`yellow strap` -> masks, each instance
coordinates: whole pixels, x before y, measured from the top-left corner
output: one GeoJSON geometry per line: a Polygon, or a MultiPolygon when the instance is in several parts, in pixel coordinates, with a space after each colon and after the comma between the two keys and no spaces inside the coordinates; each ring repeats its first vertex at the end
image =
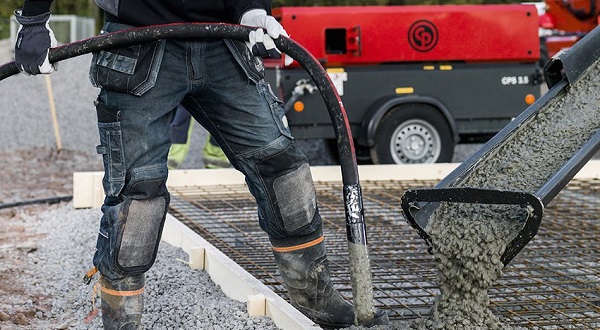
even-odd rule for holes
{"type": "Polygon", "coordinates": [[[98,282],[96,282],[93,286],[92,294],[91,299],[92,304],[92,308],[95,308],[96,302],[96,300],[98,296],[98,288],[100,287],[100,283],[98,282]]]}
{"type": "Polygon", "coordinates": [[[99,310],[96,306],[96,300],[98,296],[98,288],[101,284],[98,282],[94,283],[94,284],[92,288],[91,300],[91,304],[92,308],[88,314],[84,317],[83,322],[86,324],[88,324],[99,314],[99,310]]]}
{"type": "Polygon", "coordinates": [[[98,272],[98,269],[95,267],[94,267],[89,270],[88,271],[85,276],[86,278],[90,278],[98,272]]]}
{"type": "Polygon", "coordinates": [[[278,252],[290,252],[299,250],[307,248],[316,245],[320,243],[324,240],[324,236],[320,236],[320,237],[312,241],[298,245],[286,247],[272,247],[273,251],[278,252]]]}
{"type": "Polygon", "coordinates": [[[134,296],[142,294],[144,292],[144,288],[138,289],[139,290],[125,291],[120,291],[107,288],[106,288],[102,286],[101,285],[100,290],[104,293],[115,296],[123,296],[125,297],[130,296],[134,296]]]}

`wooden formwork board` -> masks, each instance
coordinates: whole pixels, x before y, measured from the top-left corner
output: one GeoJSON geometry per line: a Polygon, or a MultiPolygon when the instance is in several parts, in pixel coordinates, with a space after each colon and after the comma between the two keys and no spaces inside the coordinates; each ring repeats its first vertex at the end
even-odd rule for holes
{"type": "Polygon", "coordinates": [[[247,308],[249,316],[266,316],[272,319],[278,328],[289,330],[304,329],[308,330],[321,328],[295,308],[211,244],[189,228],[170,215],[167,215],[162,237],[163,241],[180,248],[188,254],[190,268],[199,269],[207,272],[215,284],[219,285],[221,289],[229,298],[247,303],[247,308]]]}
{"type": "MultiPolygon", "coordinates": [[[[459,164],[451,163],[439,164],[397,165],[367,165],[359,166],[359,173],[361,180],[441,180],[459,164]]],[[[167,187],[193,187],[240,184],[245,184],[243,175],[238,170],[227,168],[229,169],[210,169],[170,170],[167,187]]],[[[75,172],[73,176],[73,207],[78,208],[96,208],[101,206],[104,198],[102,183],[103,172],[75,172]]],[[[330,182],[335,181],[341,181],[341,171],[339,166],[312,166],[311,170],[314,181],[330,182]]]]}
{"type": "MultiPolygon", "coordinates": [[[[359,166],[360,180],[378,181],[383,180],[441,180],[460,164],[454,163],[439,164],[391,165],[367,165],[359,166]]],[[[235,169],[196,169],[192,170],[170,170],[167,187],[194,187],[239,184],[244,184],[244,176],[235,169]]],[[[96,208],[101,206],[104,199],[104,193],[102,187],[103,172],[74,172],[73,177],[73,207],[78,208],[96,208]]],[[[341,172],[339,166],[312,166],[311,170],[314,181],[330,182],[335,181],[341,181],[341,172]]],[[[600,160],[591,160],[578,172],[575,178],[600,178],[600,160]]]]}

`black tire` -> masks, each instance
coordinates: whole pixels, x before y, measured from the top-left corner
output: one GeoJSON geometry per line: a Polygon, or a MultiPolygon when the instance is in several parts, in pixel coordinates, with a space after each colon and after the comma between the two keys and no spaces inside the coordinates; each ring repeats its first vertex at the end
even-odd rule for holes
{"type": "MultiPolygon", "coordinates": [[[[370,148],[358,145],[355,139],[354,144],[356,157],[358,165],[369,165],[373,164],[370,154],[370,148]]],[[[330,153],[339,165],[340,160],[338,151],[337,140],[333,139],[327,139],[328,148],[330,153]]]]}
{"type": "Polygon", "coordinates": [[[339,160],[337,156],[337,149],[335,154],[333,154],[330,149],[327,140],[323,139],[316,139],[296,139],[295,142],[296,146],[304,153],[308,161],[311,166],[330,165],[334,165],[339,164],[339,160]]]}
{"type": "Polygon", "coordinates": [[[384,115],[376,129],[375,144],[370,151],[372,160],[376,164],[395,164],[436,163],[451,162],[454,151],[454,144],[450,128],[444,116],[434,106],[416,103],[399,105],[391,109],[384,115]]]}

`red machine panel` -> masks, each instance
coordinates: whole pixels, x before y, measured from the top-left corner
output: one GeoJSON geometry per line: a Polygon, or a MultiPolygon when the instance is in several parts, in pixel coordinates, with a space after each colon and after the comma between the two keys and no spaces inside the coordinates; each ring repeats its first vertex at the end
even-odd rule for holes
{"type": "Polygon", "coordinates": [[[598,24],[598,15],[600,12],[600,0],[546,0],[546,14],[544,18],[544,23],[550,26],[543,26],[541,27],[560,30],[569,33],[587,33],[594,29],[598,24]]]}
{"type": "Polygon", "coordinates": [[[303,45],[316,57],[328,65],[361,64],[393,62],[462,61],[472,62],[493,61],[537,61],[539,57],[538,17],[535,5],[446,5],[424,6],[344,6],[322,7],[282,7],[273,9],[273,15],[279,18],[283,26],[293,39],[303,45]]]}

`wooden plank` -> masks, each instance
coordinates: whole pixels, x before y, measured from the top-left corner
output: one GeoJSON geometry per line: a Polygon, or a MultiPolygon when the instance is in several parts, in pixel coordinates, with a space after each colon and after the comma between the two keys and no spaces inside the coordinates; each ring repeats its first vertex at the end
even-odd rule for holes
{"type": "Polygon", "coordinates": [[[91,172],[74,172],[73,175],[73,198],[72,202],[75,209],[92,207],[94,205],[93,200],[93,193],[94,177],[91,172]]]}
{"type": "MultiPolygon", "coordinates": [[[[228,297],[251,305],[251,312],[256,313],[260,312],[272,319],[278,328],[288,330],[304,329],[311,330],[320,328],[286,301],[211,244],[168,213],[162,237],[163,241],[183,250],[188,254],[197,252],[201,249],[204,253],[204,269],[209,275],[212,281],[219,286],[228,297]]],[[[190,256],[190,261],[195,258],[190,256]]],[[[190,266],[195,262],[191,261],[190,266]]]]}
{"type": "Polygon", "coordinates": [[[266,308],[267,304],[266,297],[262,294],[254,294],[256,295],[252,295],[248,296],[247,307],[248,314],[251,316],[266,316],[266,308]]]}
{"type": "MultiPolygon", "coordinates": [[[[378,181],[401,180],[441,180],[457,167],[456,163],[438,164],[390,165],[365,165],[359,166],[360,180],[378,181]]],[[[231,185],[241,185],[245,184],[243,175],[235,169],[196,169],[192,170],[171,170],[167,184],[169,188],[200,186],[231,185]]],[[[73,176],[74,180],[73,187],[73,207],[78,208],[96,208],[101,206],[104,198],[102,190],[102,172],[76,172],[73,176]]],[[[341,182],[341,172],[339,166],[313,166],[311,169],[314,181],[329,182],[341,182]]],[[[590,160],[575,177],[580,179],[600,177],[600,160],[590,160]]]]}

